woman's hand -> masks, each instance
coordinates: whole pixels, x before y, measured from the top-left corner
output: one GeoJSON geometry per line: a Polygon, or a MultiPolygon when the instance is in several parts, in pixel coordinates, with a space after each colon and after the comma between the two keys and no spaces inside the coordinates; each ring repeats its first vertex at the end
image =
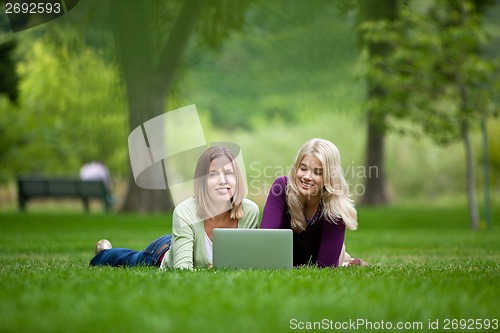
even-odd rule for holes
{"type": "Polygon", "coordinates": [[[368,263],[364,262],[362,259],[358,258],[354,258],[349,261],[348,266],[368,266],[368,263]]]}

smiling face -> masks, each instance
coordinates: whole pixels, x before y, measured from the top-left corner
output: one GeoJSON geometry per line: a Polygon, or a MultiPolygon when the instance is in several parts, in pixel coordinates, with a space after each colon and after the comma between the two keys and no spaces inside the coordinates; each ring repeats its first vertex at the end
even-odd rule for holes
{"type": "Polygon", "coordinates": [[[324,183],[323,178],[323,171],[322,164],[319,159],[312,155],[306,154],[300,162],[296,171],[295,178],[296,185],[298,189],[300,194],[305,197],[305,199],[317,198],[321,196],[322,191],[324,183]]]}
{"type": "Polygon", "coordinates": [[[210,164],[207,177],[207,189],[209,197],[214,204],[228,202],[233,196],[235,190],[236,182],[235,172],[233,168],[233,165],[229,159],[224,156],[213,160],[210,164]]]}

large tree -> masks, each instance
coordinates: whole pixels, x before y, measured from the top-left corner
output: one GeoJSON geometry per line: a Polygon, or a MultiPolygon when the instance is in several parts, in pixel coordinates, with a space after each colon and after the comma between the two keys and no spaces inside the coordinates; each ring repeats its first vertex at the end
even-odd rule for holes
{"type": "MultiPolygon", "coordinates": [[[[386,120],[384,114],[376,111],[372,104],[368,104],[366,112],[367,126],[367,134],[365,164],[366,170],[371,170],[374,166],[378,169],[373,177],[366,177],[365,182],[365,190],[362,199],[362,204],[367,205],[379,205],[387,203],[388,200],[386,188],[385,173],[385,148],[386,120]]],[[[376,1],[368,0],[359,0],[359,24],[387,21],[391,22],[397,19],[398,13],[398,4],[402,1],[396,0],[380,0],[376,1]]],[[[360,39],[361,46],[367,50],[368,58],[385,59],[391,51],[390,45],[385,41],[381,39],[367,39],[362,35],[360,39]]],[[[384,85],[368,76],[366,81],[367,87],[367,100],[385,99],[388,93],[384,85]]],[[[387,66],[382,63],[381,70],[387,66]]]]}
{"type": "MultiPolygon", "coordinates": [[[[109,7],[114,28],[117,55],[126,89],[129,114],[129,128],[130,132],[147,121],[164,113],[167,100],[189,39],[195,31],[200,38],[200,43],[209,47],[216,47],[229,32],[242,26],[244,11],[248,1],[234,3],[215,0],[209,1],[191,0],[164,2],[140,2],[133,0],[110,0],[109,7]],[[197,23],[202,29],[194,30],[197,23]]],[[[173,204],[169,191],[143,189],[137,186],[132,173],[130,173],[126,198],[122,211],[164,211],[173,209],[173,204]]]]}
{"type": "Polygon", "coordinates": [[[481,23],[480,7],[485,1],[472,2],[467,0],[439,1],[430,2],[427,7],[417,3],[406,4],[397,22],[383,22],[366,24],[362,27],[364,39],[386,42],[391,48],[391,52],[383,58],[371,58],[368,74],[370,78],[383,87],[386,92],[385,98],[375,97],[371,102],[376,106],[381,117],[394,119],[403,118],[417,125],[417,130],[429,135],[439,143],[446,143],[460,138],[464,144],[466,168],[466,184],[471,226],[475,230],[479,225],[479,216],[475,194],[475,186],[473,152],[470,136],[471,129],[482,115],[490,113],[493,109],[493,100],[495,83],[498,79],[494,64],[480,54],[481,45],[488,40],[481,23]]]}
{"type": "MultiPolygon", "coordinates": [[[[156,14],[151,2],[139,2],[132,0],[111,0],[109,7],[114,25],[117,55],[126,89],[129,114],[129,133],[146,121],[165,112],[165,102],[188,39],[194,27],[201,4],[198,0],[186,1],[180,9],[167,41],[159,51],[155,50],[159,37],[153,27],[153,23],[158,23],[156,14]]],[[[128,183],[128,191],[122,211],[150,211],[173,210],[172,202],[168,191],[157,191],[139,188],[135,183],[132,173],[130,173],[128,183]]],[[[174,17],[170,14],[169,20],[174,17]]]]}

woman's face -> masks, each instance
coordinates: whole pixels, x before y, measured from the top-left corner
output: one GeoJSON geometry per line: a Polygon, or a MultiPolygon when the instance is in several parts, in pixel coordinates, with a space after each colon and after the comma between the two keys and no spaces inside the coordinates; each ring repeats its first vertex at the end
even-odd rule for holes
{"type": "Polygon", "coordinates": [[[319,159],[311,155],[305,155],[299,165],[296,172],[295,177],[295,181],[300,194],[307,199],[314,198],[321,196],[322,189],[324,184],[323,179],[323,170],[322,165],[319,159]]]}
{"type": "Polygon", "coordinates": [[[210,165],[207,178],[207,189],[209,197],[214,203],[221,202],[228,202],[233,196],[236,184],[235,172],[231,161],[226,157],[221,157],[213,160],[210,165]]]}

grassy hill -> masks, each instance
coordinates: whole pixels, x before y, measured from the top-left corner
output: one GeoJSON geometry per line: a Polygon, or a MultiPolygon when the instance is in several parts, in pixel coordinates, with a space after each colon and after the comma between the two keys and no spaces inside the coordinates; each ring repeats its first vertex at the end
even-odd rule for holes
{"type": "MultiPolygon", "coordinates": [[[[337,325],[354,321],[356,331],[365,332],[375,331],[370,325],[392,324],[416,325],[405,331],[432,332],[428,324],[438,322],[440,331],[446,330],[444,325],[472,319],[484,327],[478,331],[494,331],[495,319],[498,326],[500,262],[499,252],[500,236],[498,224],[489,231],[470,232],[465,208],[393,208],[360,209],[360,229],[345,236],[349,253],[370,262],[370,266],[332,269],[301,268],[290,271],[237,271],[217,270],[175,271],[161,272],[154,268],[88,268],[95,243],[100,238],[109,238],[115,247],[143,248],[158,235],[171,232],[171,216],[110,215],[98,214],[0,214],[0,332],[28,332],[160,332],[288,332],[298,325],[312,325],[316,322],[337,325]],[[491,329],[484,328],[487,320],[491,329]]],[[[467,326],[456,326],[452,332],[469,332],[467,326]]],[[[500,210],[494,209],[493,220],[500,221],[500,210]]],[[[348,331],[353,329],[332,326],[337,331],[348,331]]],[[[391,331],[386,326],[376,331],[391,331]]]]}

